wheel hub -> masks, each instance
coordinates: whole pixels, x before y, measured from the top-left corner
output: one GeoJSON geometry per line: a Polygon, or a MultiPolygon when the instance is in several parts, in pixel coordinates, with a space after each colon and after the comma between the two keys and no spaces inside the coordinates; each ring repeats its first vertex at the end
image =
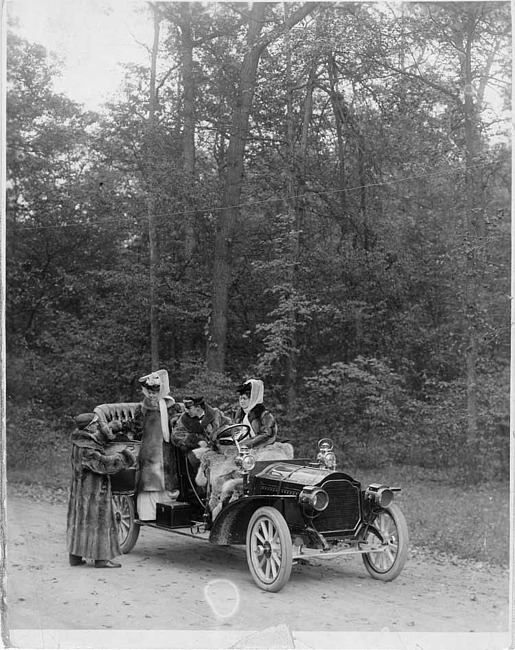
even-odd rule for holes
{"type": "Polygon", "coordinates": [[[263,543],[265,544],[259,544],[256,549],[259,557],[265,557],[263,558],[268,559],[271,557],[272,553],[272,548],[270,542],[267,541],[263,543]]]}

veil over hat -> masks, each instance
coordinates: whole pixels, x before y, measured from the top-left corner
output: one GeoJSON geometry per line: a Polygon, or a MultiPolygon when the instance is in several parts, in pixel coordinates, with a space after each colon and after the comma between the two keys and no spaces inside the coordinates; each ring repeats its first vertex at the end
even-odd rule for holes
{"type": "Polygon", "coordinates": [[[157,395],[158,399],[164,441],[169,442],[170,436],[168,421],[168,408],[176,402],[170,394],[168,373],[165,369],[161,369],[142,377],[138,380],[142,388],[143,393],[148,397],[157,395]]]}
{"type": "Polygon", "coordinates": [[[243,410],[247,413],[258,404],[262,403],[264,398],[264,385],[262,380],[250,379],[242,384],[237,388],[237,392],[241,394],[249,394],[250,396],[249,405],[243,410]]]}

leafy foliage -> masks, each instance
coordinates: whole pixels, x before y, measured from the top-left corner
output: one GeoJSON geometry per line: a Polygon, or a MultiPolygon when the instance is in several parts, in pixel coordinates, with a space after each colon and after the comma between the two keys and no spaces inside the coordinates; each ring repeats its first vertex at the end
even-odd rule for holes
{"type": "Polygon", "coordinates": [[[364,466],[392,462],[442,468],[459,481],[507,476],[509,319],[510,207],[511,169],[503,110],[509,106],[508,5],[501,3],[412,4],[321,4],[287,30],[284,5],[266,5],[258,49],[260,55],[245,132],[242,173],[234,176],[236,205],[225,206],[231,134],[243,127],[236,120],[248,33],[246,5],[169,3],[160,7],[162,30],[155,126],[148,129],[149,70],[128,66],[123,94],[96,116],[51,89],[59,64],[45,50],[10,33],[8,44],[7,115],[7,375],[10,409],[21,412],[36,400],[42,412],[64,417],[106,401],[139,399],[137,378],[150,370],[149,309],[152,288],[158,307],[160,366],[168,368],[174,393],[202,392],[210,402],[232,408],[235,384],[250,375],[264,378],[266,403],[278,417],[281,434],[310,450],[315,436],[332,435],[347,458],[364,466]],[[223,239],[227,268],[227,331],[224,340],[212,341],[214,252],[222,216],[229,207],[235,224],[223,239]],[[155,216],[157,257],[155,285],[150,287],[148,218],[151,205],[155,216]],[[225,368],[206,368],[206,349],[225,345],[225,368]],[[464,62],[460,40],[468,37],[473,93],[463,86],[464,62]],[[487,103],[486,88],[498,92],[496,108],[487,103]],[[473,152],[469,145],[467,120],[474,121],[473,152]],[[474,394],[476,433],[469,434],[474,394]]]}

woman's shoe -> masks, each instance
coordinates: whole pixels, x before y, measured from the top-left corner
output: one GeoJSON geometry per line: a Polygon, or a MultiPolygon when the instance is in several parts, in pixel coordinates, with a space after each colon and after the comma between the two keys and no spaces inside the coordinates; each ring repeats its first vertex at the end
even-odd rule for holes
{"type": "Polygon", "coordinates": [[[85,560],[80,556],[72,554],[69,554],[69,562],[71,566],[76,566],[80,565],[85,564],[85,560]]]}
{"type": "Polygon", "coordinates": [[[94,565],[95,568],[120,568],[122,565],[118,563],[114,562],[110,560],[95,560],[94,565]]]}

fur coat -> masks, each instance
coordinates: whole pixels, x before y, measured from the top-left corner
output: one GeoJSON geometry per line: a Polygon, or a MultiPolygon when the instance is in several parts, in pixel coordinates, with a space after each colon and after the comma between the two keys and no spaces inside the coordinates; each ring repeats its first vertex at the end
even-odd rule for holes
{"type": "Polygon", "coordinates": [[[71,456],[72,474],[67,516],[67,547],[70,554],[97,560],[109,560],[121,554],[118,539],[116,519],[112,504],[112,498],[110,476],[131,466],[135,459],[129,451],[106,455],[98,430],[98,424],[94,423],[85,429],[76,431],[72,436],[72,452],[71,456]]]}
{"type": "MultiPolygon", "coordinates": [[[[238,454],[234,447],[225,447],[221,453],[206,449],[195,451],[196,455],[200,458],[201,464],[196,476],[196,483],[201,487],[208,487],[209,500],[208,504],[214,519],[223,505],[238,496],[241,492],[242,482],[241,475],[236,467],[235,459],[238,454]]],[[[278,442],[264,446],[251,450],[256,460],[280,460],[293,459],[294,454],[292,444],[285,442],[278,442]]]]}
{"type": "Polygon", "coordinates": [[[166,370],[160,370],[139,379],[145,397],[141,405],[142,423],[141,445],[138,460],[136,479],[136,488],[138,493],[147,492],[162,493],[165,498],[165,491],[175,491],[178,481],[175,468],[175,450],[170,441],[170,422],[175,413],[175,399],[169,395],[169,387],[168,374],[166,370]],[[160,389],[156,391],[150,390],[149,386],[156,386],[160,389]]]}
{"type": "Polygon", "coordinates": [[[145,491],[160,492],[164,490],[173,492],[178,486],[178,479],[176,471],[176,451],[172,442],[167,442],[163,440],[159,410],[147,410],[144,416],[144,428],[138,460],[138,467],[136,475],[136,481],[137,491],[145,491]]]}
{"type": "Polygon", "coordinates": [[[143,433],[138,461],[137,486],[138,491],[165,491],[163,441],[163,437],[161,425],[161,416],[158,409],[144,411],[144,418],[143,433]]]}

